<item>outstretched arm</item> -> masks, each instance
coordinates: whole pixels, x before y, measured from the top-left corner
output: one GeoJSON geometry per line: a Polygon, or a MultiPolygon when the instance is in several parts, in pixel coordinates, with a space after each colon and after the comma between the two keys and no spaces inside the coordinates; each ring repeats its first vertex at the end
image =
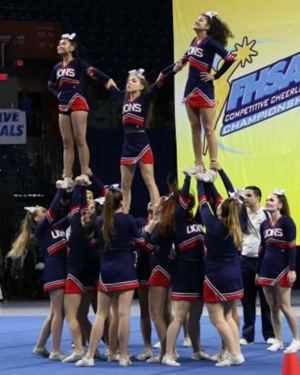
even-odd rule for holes
{"type": "Polygon", "coordinates": [[[186,216],[186,212],[188,205],[189,201],[189,197],[190,185],[191,177],[189,174],[188,170],[182,170],[185,175],[185,179],[182,187],[179,193],[179,202],[176,207],[175,213],[176,219],[176,221],[181,220],[186,216]]]}
{"type": "Polygon", "coordinates": [[[175,64],[174,63],[170,65],[165,68],[160,72],[158,77],[154,84],[151,85],[149,89],[147,94],[152,96],[158,93],[159,89],[165,84],[166,80],[175,75],[178,71],[182,69],[182,65],[179,62],[175,64]]]}
{"type": "Polygon", "coordinates": [[[208,230],[213,228],[212,227],[214,226],[216,218],[214,216],[211,212],[207,203],[206,195],[205,194],[204,185],[203,181],[202,181],[198,179],[197,182],[198,197],[200,213],[201,213],[201,217],[204,224],[208,230]]]}

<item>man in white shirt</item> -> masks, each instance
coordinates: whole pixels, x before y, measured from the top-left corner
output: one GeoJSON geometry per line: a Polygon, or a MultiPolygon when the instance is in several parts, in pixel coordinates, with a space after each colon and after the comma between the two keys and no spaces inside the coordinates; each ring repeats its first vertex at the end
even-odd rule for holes
{"type": "Polygon", "coordinates": [[[262,288],[256,285],[256,277],[258,265],[258,253],[261,239],[260,236],[260,226],[262,222],[268,218],[268,214],[260,205],[261,198],[262,194],[259,188],[255,186],[247,186],[245,193],[245,204],[247,208],[250,223],[248,225],[248,234],[243,234],[243,245],[241,255],[241,265],[244,288],[244,296],[242,300],[243,309],[244,323],[242,330],[242,337],[239,342],[243,345],[254,343],[255,335],[256,301],[257,292],[259,293],[260,301],[262,328],[262,335],[268,344],[273,344],[274,334],[271,320],[270,311],[268,304],[263,293],[262,288]]]}

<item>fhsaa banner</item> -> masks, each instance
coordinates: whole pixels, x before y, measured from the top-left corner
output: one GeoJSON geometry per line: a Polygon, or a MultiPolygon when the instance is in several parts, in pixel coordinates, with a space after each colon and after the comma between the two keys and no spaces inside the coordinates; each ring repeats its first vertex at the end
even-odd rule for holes
{"type": "MultiPolygon", "coordinates": [[[[273,1],[271,6],[269,1],[253,0],[249,2],[234,0],[214,0],[212,9],[219,13],[219,17],[229,25],[235,37],[229,39],[227,48],[236,58],[226,73],[214,82],[216,103],[215,130],[218,142],[218,159],[231,179],[234,187],[243,187],[251,185],[259,186],[263,193],[262,205],[267,196],[275,188],[285,189],[293,217],[299,229],[300,225],[299,198],[300,194],[300,170],[298,163],[300,156],[300,36],[298,31],[300,6],[300,2],[295,0],[273,1]]],[[[186,50],[194,37],[193,24],[198,14],[211,10],[212,0],[197,1],[173,0],[174,26],[174,57],[177,61],[186,50]]],[[[181,182],[184,177],[182,171],[184,167],[194,165],[190,126],[185,108],[181,103],[188,74],[187,66],[175,78],[175,98],[178,175],[181,182]]],[[[212,74],[221,67],[222,60],[216,55],[213,65],[212,74]]],[[[204,161],[209,165],[209,159],[206,140],[203,144],[204,161]]],[[[218,177],[216,185],[225,198],[226,194],[218,177]]],[[[300,245],[300,230],[296,242],[300,245]]]]}
{"type": "Polygon", "coordinates": [[[26,144],[26,116],[25,112],[19,110],[11,109],[0,109],[0,144],[26,144]]]}

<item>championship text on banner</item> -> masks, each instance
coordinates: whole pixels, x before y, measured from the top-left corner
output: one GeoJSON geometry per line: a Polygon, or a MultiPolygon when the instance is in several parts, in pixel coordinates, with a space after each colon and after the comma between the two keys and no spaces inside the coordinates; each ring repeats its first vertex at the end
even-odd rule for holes
{"type": "Polygon", "coordinates": [[[26,116],[25,112],[19,110],[9,109],[0,109],[0,144],[26,144],[26,116]]]}
{"type": "MultiPolygon", "coordinates": [[[[300,4],[297,0],[273,1],[270,9],[270,3],[257,0],[247,2],[236,0],[227,1],[217,0],[213,2],[207,0],[199,1],[173,0],[174,36],[174,61],[179,60],[188,48],[195,35],[193,28],[194,22],[199,15],[211,11],[218,11],[218,17],[229,26],[234,36],[228,39],[228,44],[225,48],[235,56],[235,61],[221,77],[214,81],[216,106],[215,129],[218,142],[218,160],[229,176],[235,187],[244,187],[250,185],[260,186],[263,194],[263,205],[268,194],[275,188],[285,188],[291,211],[291,215],[299,230],[300,224],[299,198],[300,194],[300,170],[298,163],[300,156],[300,35],[298,31],[300,4]]],[[[188,166],[192,166],[194,161],[191,132],[185,106],[182,101],[188,74],[188,65],[175,77],[175,101],[178,171],[179,181],[183,180],[182,168],[188,166]]],[[[211,74],[219,70],[223,60],[216,54],[211,74]]],[[[204,164],[209,167],[209,158],[206,139],[203,141],[204,164]]],[[[226,194],[219,177],[215,184],[225,198],[226,194]]],[[[300,238],[298,233],[297,244],[300,238]]]]}

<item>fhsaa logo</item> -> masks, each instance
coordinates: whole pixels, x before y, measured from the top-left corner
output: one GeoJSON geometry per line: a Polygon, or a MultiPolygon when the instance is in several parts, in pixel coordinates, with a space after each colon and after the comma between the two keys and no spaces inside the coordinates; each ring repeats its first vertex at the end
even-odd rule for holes
{"type": "MultiPolygon", "coordinates": [[[[232,81],[223,119],[223,124],[220,131],[220,136],[225,136],[248,127],[289,110],[294,108],[300,105],[300,52],[299,52],[262,68],[245,76],[239,78],[232,81]]],[[[239,56],[237,49],[236,56],[239,56]]]]}

